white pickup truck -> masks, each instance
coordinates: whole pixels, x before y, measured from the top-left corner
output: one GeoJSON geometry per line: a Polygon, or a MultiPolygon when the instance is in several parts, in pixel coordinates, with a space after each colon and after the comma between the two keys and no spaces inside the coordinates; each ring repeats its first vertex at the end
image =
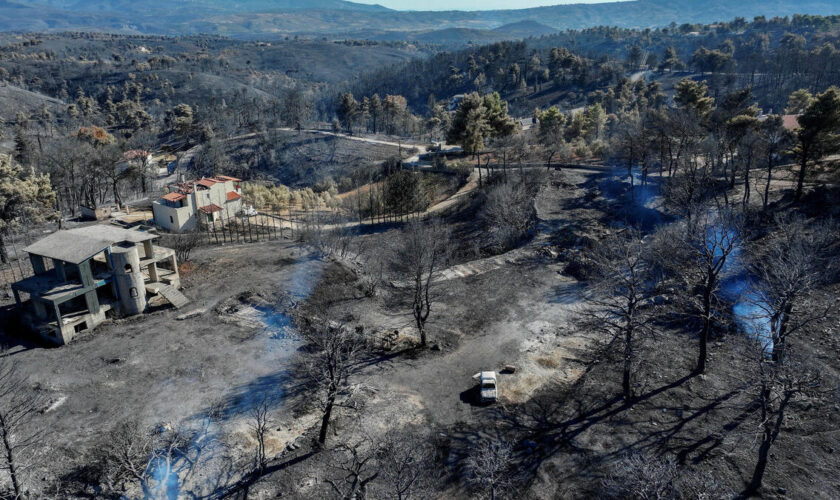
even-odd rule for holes
{"type": "Polygon", "coordinates": [[[477,374],[473,377],[479,379],[480,395],[480,399],[482,403],[486,403],[495,402],[498,397],[498,389],[496,373],[492,371],[484,371],[477,374]]]}

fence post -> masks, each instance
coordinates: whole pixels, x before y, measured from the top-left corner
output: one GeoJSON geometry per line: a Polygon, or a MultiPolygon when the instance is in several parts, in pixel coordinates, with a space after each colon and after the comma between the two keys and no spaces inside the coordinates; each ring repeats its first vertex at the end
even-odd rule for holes
{"type": "Polygon", "coordinates": [[[23,269],[21,265],[21,257],[18,251],[15,243],[13,239],[11,239],[11,242],[13,250],[14,251],[17,264],[19,271],[20,271],[21,279],[25,279],[25,275],[23,269]]]}
{"type": "Polygon", "coordinates": [[[225,217],[227,214],[227,208],[223,213],[221,223],[222,239],[222,243],[225,244],[227,243],[226,232],[226,227],[227,225],[225,221],[225,217]]]}

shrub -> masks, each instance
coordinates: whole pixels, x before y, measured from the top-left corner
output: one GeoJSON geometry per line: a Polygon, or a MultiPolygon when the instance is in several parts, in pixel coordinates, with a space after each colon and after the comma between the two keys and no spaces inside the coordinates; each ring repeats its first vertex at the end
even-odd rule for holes
{"type": "Polygon", "coordinates": [[[487,194],[481,216],[489,239],[488,243],[493,250],[503,251],[513,247],[532,231],[536,222],[536,210],[533,203],[533,189],[526,183],[522,181],[515,183],[503,183],[493,186],[487,194]]]}

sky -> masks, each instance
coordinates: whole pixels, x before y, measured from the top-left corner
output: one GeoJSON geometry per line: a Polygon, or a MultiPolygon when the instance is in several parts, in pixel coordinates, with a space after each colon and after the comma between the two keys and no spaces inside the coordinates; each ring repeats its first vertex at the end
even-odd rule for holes
{"type": "Polygon", "coordinates": [[[379,4],[389,8],[401,10],[485,10],[508,9],[518,9],[550,5],[577,3],[597,3],[609,0],[352,0],[358,3],[379,4]]]}

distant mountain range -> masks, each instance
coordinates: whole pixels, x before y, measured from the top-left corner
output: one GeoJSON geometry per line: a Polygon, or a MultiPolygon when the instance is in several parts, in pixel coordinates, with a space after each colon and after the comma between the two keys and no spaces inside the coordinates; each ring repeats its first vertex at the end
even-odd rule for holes
{"type": "Polygon", "coordinates": [[[117,12],[136,13],[165,12],[169,10],[191,10],[199,14],[211,12],[219,13],[270,12],[293,10],[350,10],[368,12],[382,12],[391,10],[379,5],[362,4],[341,0],[242,0],[236,1],[214,0],[94,0],[19,0],[14,3],[37,6],[44,6],[54,9],[80,13],[113,13],[117,12]]]}
{"type": "Polygon", "coordinates": [[[532,20],[526,20],[504,25],[493,29],[461,28],[447,28],[435,30],[404,31],[394,30],[364,30],[348,33],[339,33],[335,35],[352,39],[361,39],[383,41],[408,41],[439,45],[449,48],[457,48],[472,44],[487,44],[505,40],[515,40],[557,33],[557,29],[532,20]]]}
{"type": "Polygon", "coordinates": [[[380,39],[417,39],[434,43],[435,32],[444,40],[452,39],[480,41],[542,35],[554,30],[575,29],[603,25],[636,28],[663,26],[672,23],[706,23],[740,17],[751,19],[755,16],[789,16],[796,13],[821,15],[840,14],[840,0],[640,0],[595,4],[576,4],[524,9],[485,11],[412,12],[391,10],[384,7],[336,0],[0,0],[0,31],[99,31],[156,34],[186,34],[203,33],[245,38],[267,38],[297,34],[334,36],[352,34],[361,38],[366,32],[380,39]]]}

